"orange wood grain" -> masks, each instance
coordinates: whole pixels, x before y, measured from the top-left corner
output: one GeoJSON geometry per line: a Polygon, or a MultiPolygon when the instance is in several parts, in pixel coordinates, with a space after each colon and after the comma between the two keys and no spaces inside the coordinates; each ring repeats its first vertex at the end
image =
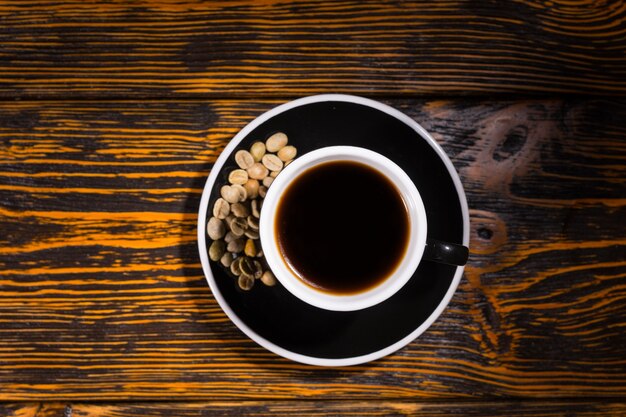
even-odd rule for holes
{"type": "MultiPolygon", "coordinates": [[[[444,314],[423,336],[397,353],[370,364],[348,368],[318,369],[284,360],[255,345],[235,328],[213,299],[201,271],[195,241],[196,213],[203,184],[217,155],[243,125],[281,100],[223,100],[205,101],[0,102],[0,284],[0,400],[124,400],[202,399],[223,401],[294,399],[409,400],[422,399],[622,397],[626,394],[626,354],[623,327],[626,320],[625,202],[626,104],[621,100],[531,100],[527,101],[463,100],[389,100],[431,131],[451,157],[466,187],[472,216],[471,257],[464,280],[444,314]]],[[[86,416],[110,409],[86,408],[86,416]]],[[[127,412],[123,405],[110,414],[127,412]]]]}
{"type": "Polygon", "coordinates": [[[66,0],[60,2],[40,1],[13,1],[0,4],[0,97],[61,98],[75,97],[110,98],[147,97],[221,97],[298,96],[322,92],[346,92],[378,96],[428,94],[447,95],[497,93],[545,94],[572,93],[623,95],[626,91],[625,2],[619,1],[545,1],[477,2],[469,0],[426,2],[399,2],[390,0],[292,1],[242,1],[152,0],[139,2],[113,1],[90,3],[66,0]]]}
{"type": "Polygon", "coordinates": [[[297,416],[309,417],[335,415],[354,416],[376,416],[423,417],[484,416],[505,415],[514,410],[516,416],[541,417],[560,417],[565,415],[574,417],[599,416],[619,417],[626,415],[626,404],[611,402],[569,401],[555,401],[519,402],[507,401],[422,403],[405,401],[365,402],[341,401],[292,401],[256,402],[250,401],[222,402],[136,402],[96,404],[84,403],[36,403],[0,404],[0,411],[4,417],[158,417],[164,416],[193,417],[269,416],[297,416]]]}

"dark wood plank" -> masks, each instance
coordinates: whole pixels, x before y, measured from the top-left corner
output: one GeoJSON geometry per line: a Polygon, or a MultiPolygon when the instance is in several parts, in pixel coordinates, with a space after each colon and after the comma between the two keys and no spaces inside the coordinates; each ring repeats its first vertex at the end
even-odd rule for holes
{"type": "Polygon", "coordinates": [[[384,402],[322,401],[282,401],[262,402],[239,401],[235,402],[162,402],[118,403],[36,403],[0,404],[0,412],[5,417],[157,417],[166,416],[188,417],[295,416],[309,417],[334,415],[351,416],[369,416],[430,417],[465,416],[472,417],[509,415],[513,409],[516,416],[531,417],[569,417],[602,416],[613,417],[626,416],[626,407],[625,403],[579,401],[493,402],[461,402],[429,403],[388,401],[384,402]]]}
{"type": "Polygon", "coordinates": [[[34,402],[28,403],[0,403],[0,414],[4,417],[72,417],[72,409],[70,404],[54,403],[38,403],[34,402]]]}
{"type": "Polygon", "coordinates": [[[218,416],[222,417],[257,416],[301,416],[305,417],[324,416],[407,416],[434,417],[457,416],[495,416],[506,415],[515,409],[515,416],[542,417],[561,416],[565,415],[573,417],[584,416],[626,416],[626,406],[622,403],[581,402],[577,403],[558,402],[554,403],[544,402],[506,402],[466,403],[460,402],[448,403],[384,402],[322,401],[307,402],[301,401],[284,401],[280,402],[250,402],[150,404],[141,403],[101,405],[79,404],[71,404],[72,416],[79,417],[115,417],[136,416],[155,417],[176,415],[182,417],[218,416]]]}
{"type": "Polygon", "coordinates": [[[140,97],[205,96],[216,97],[249,96],[297,96],[323,92],[345,92],[375,95],[506,93],[584,93],[612,95],[626,93],[626,8],[623,1],[598,1],[556,2],[529,0],[512,2],[477,2],[470,0],[442,0],[434,2],[401,2],[390,0],[293,1],[239,1],[153,0],[141,2],[110,1],[93,4],[80,1],[27,1],[5,2],[0,8],[0,97],[140,97]]]}
{"type": "Polygon", "coordinates": [[[394,355],[367,365],[340,369],[318,369],[283,360],[255,345],[231,324],[213,299],[202,274],[195,244],[196,211],[203,183],[218,153],[239,128],[278,101],[228,101],[30,102],[0,103],[0,348],[0,400],[93,400],[203,398],[231,400],[246,399],[377,399],[529,397],[535,398],[622,397],[626,394],[626,244],[624,221],[626,214],[626,102],[622,100],[573,100],[487,101],[390,101],[429,129],[453,159],[465,184],[472,216],[471,257],[465,278],[445,313],[423,336],[394,355]]]}

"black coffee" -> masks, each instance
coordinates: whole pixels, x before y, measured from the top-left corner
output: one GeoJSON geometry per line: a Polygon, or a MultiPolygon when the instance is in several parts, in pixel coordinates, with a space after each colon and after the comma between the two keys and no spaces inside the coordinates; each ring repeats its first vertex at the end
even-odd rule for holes
{"type": "Polygon", "coordinates": [[[337,294],[352,294],[362,292],[377,285],[393,273],[404,256],[409,239],[410,225],[405,203],[394,184],[379,172],[364,164],[348,161],[327,162],[304,172],[293,181],[285,191],[278,205],[275,230],[279,247],[290,268],[307,284],[322,291],[337,294]]]}

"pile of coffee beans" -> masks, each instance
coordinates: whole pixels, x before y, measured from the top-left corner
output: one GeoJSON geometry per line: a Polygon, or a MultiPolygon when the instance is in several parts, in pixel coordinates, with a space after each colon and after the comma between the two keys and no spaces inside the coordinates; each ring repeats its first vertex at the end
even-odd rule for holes
{"type": "Polygon", "coordinates": [[[239,287],[244,290],[250,290],[257,279],[267,286],[276,285],[276,279],[265,261],[259,238],[259,224],[260,212],[265,195],[277,174],[297,156],[296,147],[288,145],[288,138],[284,133],[278,132],[269,137],[265,142],[256,142],[247,150],[238,150],[235,154],[234,158],[238,168],[228,172],[228,184],[222,186],[220,190],[221,197],[216,200],[213,206],[212,216],[207,223],[207,233],[212,242],[209,248],[209,258],[225,267],[237,280],[239,287]]]}

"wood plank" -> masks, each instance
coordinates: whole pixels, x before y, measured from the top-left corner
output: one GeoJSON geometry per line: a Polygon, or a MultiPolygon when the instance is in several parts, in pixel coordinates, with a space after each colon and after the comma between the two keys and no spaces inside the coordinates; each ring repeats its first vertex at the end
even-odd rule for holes
{"type": "Polygon", "coordinates": [[[346,0],[322,2],[300,0],[291,2],[238,0],[234,2],[184,0],[112,1],[93,4],[77,0],[49,1],[22,0],[0,4],[0,97],[56,97],[62,99],[73,97],[167,97],[298,96],[324,92],[343,92],[374,95],[509,93],[580,93],[614,95],[626,93],[626,6],[620,1],[545,2],[532,0],[501,3],[466,0],[442,0],[434,2],[399,2],[392,0],[346,0]]]}
{"type": "Polygon", "coordinates": [[[560,417],[566,415],[570,417],[599,416],[626,416],[626,405],[622,403],[581,401],[527,402],[521,401],[507,401],[426,403],[389,401],[384,402],[322,401],[282,401],[262,402],[238,401],[234,402],[151,402],[125,403],[36,403],[0,404],[0,412],[7,417],[124,417],[128,416],[145,417],[175,416],[182,417],[199,417],[280,416],[291,416],[295,415],[307,417],[337,415],[348,416],[391,416],[415,417],[490,416],[508,415],[513,409],[516,416],[541,417],[560,417]]]}
{"type": "Polygon", "coordinates": [[[203,183],[218,153],[238,129],[278,101],[230,101],[24,102],[0,103],[0,315],[0,400],[87,400],[204,398],[228,400],[249,399],[378,399],[530,397],[534,398],[623,397],[626,393],[626,237],[624,233],[626,177],[626,102],[622,100],[567,100],[493,101],[388,101],[424,125],[448,151],[466,186],[472,216],[471,257],[463,282],[443,315],[424,335],[397,353],[370,364],[348,368],[319,369],[286,361],[262,349],[240,333],[217,306],[202,275],[195,243],[196,212],[203,183]]]}
{"type": "Polygon", "coordinates": [[[72,417],[72,409],[70,404],[31,402],[29,403],[0,403],[0,415],[7,417],[72,417]]]}

